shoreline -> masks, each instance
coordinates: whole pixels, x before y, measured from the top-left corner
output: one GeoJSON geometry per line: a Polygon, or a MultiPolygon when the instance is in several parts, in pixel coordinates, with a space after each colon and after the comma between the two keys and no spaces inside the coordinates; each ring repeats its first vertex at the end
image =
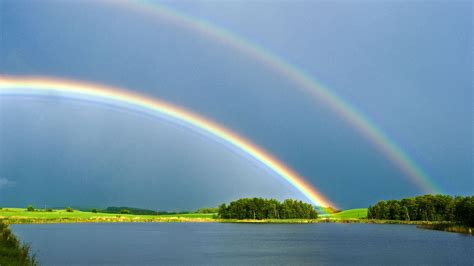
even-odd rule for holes
{"type": "Polygon", "coordinates": [[[386,220],[347,218],[329,218],[307,219],[264,219],[260,220],[246,219],[241,220],[235,219],[203,218],[175,217],[158,217],[154,218],[146,217],[104,217],[82,218],[71,218],[67,217],[61,218],[41,218],[19,217],[0,217],[0,222],[6,225],[17,224],[55,224],[104,223],[102,224],[111,223],[230,223],[253,224],[316,224],[320,223],[371,224],[393,224],[414,225],[420,229],[442,231],[452,233],[458,233],[466,235],[474,236],[474,228],[456,223],[441,221],[413,221],[391,220],[386,220]]]}
{"type": "Polygon", "coordinates": [[[271,224],[300,224],[323,223],[356,223],[379,224],[397,224],[420,225],[441,225],[445,226],[458,225],[452,222],[434,221],[415,221],[393,220],[387,220],[347,218],[328,218],[306,219],[263,219],[259,220],[249,219],[231,219],[209,218],[172,217],[158,217],[154,218],[146,217],[104,217],[82,218],[74,218],[66,217],[58,218],[14,217],[16,216],[4,217],[0,216],[0,222],[6,224],[42,224],[75,223],[173,223],[177,222],[200,223],[248,223],[271,224]]]}

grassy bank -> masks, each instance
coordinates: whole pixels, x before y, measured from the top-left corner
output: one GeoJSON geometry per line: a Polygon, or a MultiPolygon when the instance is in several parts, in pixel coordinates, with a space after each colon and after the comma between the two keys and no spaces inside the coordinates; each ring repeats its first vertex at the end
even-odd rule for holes
{"type": "Polygon", "coordinates": [[[442,222],[420,221],[392,220],[363,219],[352,218],[320,218],[316,219],[266,219],[258,220],[244,219],[240,220],[236,219],[217,219],[216,221],[220,222],[229,223],[265,223],[288,224],[297,224],[320,223],[355,223],[378,224],[395,224],[418,225],[450,225],[453,223],[447,222],[442,222]]]}
{"type": "Polygon", "coordinates": [[[242,220],[234,219],[224,219],[212,218],[216,215],[212,213],[206,214],[199,213],[177,214],[155,215],[112,214],[110,213],[97,213],[81,211],[77,211],[69,212],[65,210],[56,210],[50,211],[42,210],[30,211],[20,208],[4,208],[0,210],[0,221],[10,224],[47,223],[96,223],[129,222],[215,222],[238,223],[293,223],[297,224],[308,223],[363,223],[386,224],[413,224],[417,225],[424,224],[434,224],[433,222],[419,221],[378,220],[366,219],[367,213],[367,209],[355,209],[339,212],[334,214],[324,215],[317,219],[268,219],[256,220],[246,219],[242,220]]]}
{"type": "Polygon", "coordinates": [[[413,221],[391,220],[354,219],[325,218],[313,219],[263,219],[259,220],[247,219],[225,219],[203,218],[171,217],[157,217],[153,218],[131,217],[102,217],[80,218],[58,218],[52,219],[36,218],[14,217],[8,218],[0,218],[0,222],[7,224],[41,224],[64,223],[175,223],[185,222],[190,223],[199,223],[197,222],[210,223],[214,222],[221,223],[234,223],[285,224],[298,224],[321,223],[357,223],[380,224],[399,224],[422,225],[432,225],[445,224],[445,222],[413,221]]]}
{"type": "Polygon", "coordinates": [[[352,209],[346,210],[339,212],[331,214],[323,214],[319,216],[322,218],[328,218],[347,219],[356,219],[367,218],[367,208],[358,208],[356,209],[352,209]]]}
{"type": "Polygon", "coordinates": [[[141,215],[125,214],[97,213],[74,210],[73,212],[69,212],[66,210],[54,210],[50,211],[42,210],[28,211],[21,208],[2,208],[0,211],[0,221],[9,224],[48,223],[96,223],[119,222],[213,222],[212,218],[214,214],[203,214],[197,213],[177,214],[155,215],[141,215]]]}
{"type": "Polygon", "coordinates": [[[215,214],[211,213],[205,214],[199,213],[152,215],[117,214],[105,213],[97,213],[74,210],[72,213],[65,210],[56,210],[50,211],[42,210],[30,211],[20,208],[4,208],[0,210],[0,222],[8,224],[56,223],[115,223],[119,222],[128,223],[153,222],[161,222],[165,223],[172,222],[212,222],[235,223],[267,223],[290,224],[325,223],[359,223],[382,224],[403,224],[420,225],[424,226],[423,228],[458,232],[463,231],[457,227],[451,222],[409,221],[403,220],[387,220],[367,219],[367,209],[363,208],[347,210],[333,214],[322,215],[317,219],[263,219],[259,220],[245,219],[241,220],[235,219],[224,219],[214,218],[215,214]]]}
{"type": "Polygon", "coordinates": [[[28,245],[22,245],[19,240],[14,236],[6,224],[0,223],[0,265],[16,265],[20,266],[27,265],[37,265],[35,257],[30,254],[30,249],[28,245]]]}
{"type": "Polygon", "coordinates": [[[449,232],[466,234],[470,235],[474,235],[474,228],[467,226],[458,224],[448,223],[446,224],[425,224],[417,225],[418,228],[425,229],[443,231],[449,232]]]}
{"type": "Polygon", "coordinates": [[[276,219],[254,220],[220,219],[214,219],[215,213],[198,213],[176,214],[152,215],[119,214],[107,213],[95,213],[91,212],[74,210],[72,213],[65,210],[46,210],[38,209],[34,211],[28,211],[23,208],[2,208],[0,211],[0,219],[9,224],[36,223],[79,223],[120,222],[248,222],[271,223],[305,223],[326,222],[330,221],[335,222],[354,222],[350,219],[358,219],[367,216],[367,209],[356,209],[348,210],[333,214],[322,215],[322,219],[291,219],[281,220],[276,219]]]}

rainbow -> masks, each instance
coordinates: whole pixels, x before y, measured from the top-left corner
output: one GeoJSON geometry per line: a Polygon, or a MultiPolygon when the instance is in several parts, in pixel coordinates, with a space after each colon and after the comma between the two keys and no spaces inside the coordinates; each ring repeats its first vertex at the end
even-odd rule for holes
{"type": "Polygon", "coordinates": [[[56,96],[89,101],[100,104],[107,104],[136,111],[165,116],[176,123],[183,124],[196,131],[202,131],[234,147],[248,155],[284,179],[293,186],[315,205],[325,207],[337,207],[323,196],[311,185],[295,172],[264,150],[242,137],[221,126],[214,122],[188,111],[165,102],[129,92],[119,88],[115,88],[99,85],[80,82],[42,78],[19,78],[0,76],[0,96],[14,96],[18,95],[39,96],[56,96]]]}
{"type": "Polygon", "coordinates": [[[285,77],[294,83],[297,87],[323,103],[336,113],[362,135],[366,138],[397,167],[416,185],[424,192],[429,193],[439,193],[440,190],[436,187],[429,176],[413,159],[366,116],[360,111],[324,86],[314,80],[302,70],[260,46],[247,40],[244,38],[204,20],[190,16],[159,4],[145,1],[114,1],[104,0],[104,2],[119,6],[158,18],[221,43],[244,54],[266,66],[281,76],[285,77]]]}

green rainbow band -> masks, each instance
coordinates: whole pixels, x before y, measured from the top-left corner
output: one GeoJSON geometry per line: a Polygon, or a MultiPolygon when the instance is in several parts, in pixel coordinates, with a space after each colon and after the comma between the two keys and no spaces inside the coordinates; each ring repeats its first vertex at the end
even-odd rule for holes
{"type": "Polygon", "coordinates": [[[115,5],[120,6],[146,14],[150,14],[168,22],[224,44],[256,60],[265,65],[270,69],[296,84],[298,88],[309,94],[326,105],[365,137],[412,181],[416,185],[424,192],[431,193],[438,193],[440,190],[436,187],[427,173],[404,151],[367,117],[365,116],[353,106],[325,87],[314,80],[302,70],[260,46],[251,42],[236,34],[208,22],[177,11],[159,4],[146,1],[104,1],[115,5]]]}

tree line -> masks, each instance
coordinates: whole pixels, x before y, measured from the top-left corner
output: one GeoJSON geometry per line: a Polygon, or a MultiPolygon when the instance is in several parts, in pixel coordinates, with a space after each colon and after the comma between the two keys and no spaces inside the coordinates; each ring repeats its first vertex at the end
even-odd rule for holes
{"type": "Polygon", "coordinates": [[[368,208],[368,219],[375,219],[398,220],[421,221],[448,221],[459,222],[470,226],[474,226],[474,196],[458,196],[454,197],[447,195],[425,195],[412,198],[406,198],[399,200],[380,201],[374,205],[368,208]]]}
{"type": "Polygon", "coordinates": [[[194,210],[194,213],[207,214],[213,213],[217,213],[219,209],[218,207],[204,207],[206,208],[201,208],[196,210],[195,212],[194,210]]]}
{"type": "Polygon", "coordinates": [[[225,203],[220,205],[218,209],[218,217],[225,219],[254,219],[258,220],[263,219],[316,219],[318,215],[317,211],[310,204],[291,199],[287,199],[281,202],[275,199],[253,198],[243,198],[230,202],[228,206],[225,203]]]}
{"type": "Polygon", "coordinates": [[[90,211],[95,212],[108,213],[125,214],[144,215],[155,215],[159,214],[157,211],[145,209],[130,207],[122,206],[120,207],[113,206],[109,207],[105,208],[107,209],[100,210],[94,209],[90,211]]]}

